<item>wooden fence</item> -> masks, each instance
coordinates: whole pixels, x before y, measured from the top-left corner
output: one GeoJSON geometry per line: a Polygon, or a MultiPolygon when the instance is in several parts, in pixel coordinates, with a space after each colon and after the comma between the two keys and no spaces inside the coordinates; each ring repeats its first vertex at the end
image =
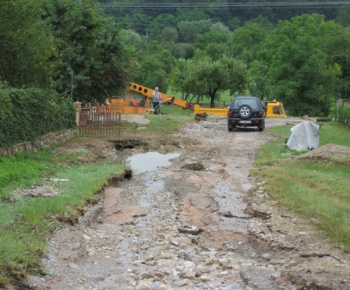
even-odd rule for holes
{"type": "Polygon", "coordinates": [[[78,130],[80,135],[89,136],[116,136],[120,137],[121,131],[121,111],[116,107],[112,106],[106,107],[107,106],[82,107],[78,105],[77,108],[77,114],[76,121],[78,126],[78,130]]]}

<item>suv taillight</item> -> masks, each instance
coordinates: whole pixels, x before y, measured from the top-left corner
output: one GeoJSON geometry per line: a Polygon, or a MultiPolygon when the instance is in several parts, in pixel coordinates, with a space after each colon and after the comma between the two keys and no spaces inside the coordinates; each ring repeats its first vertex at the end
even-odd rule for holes
{"type": "Polygon", "coordinates": [[[258,115],[259,117],[263,117],[264,113],[264,111],[259,111],[258,115]]]}
{"type": "Polygon", "coordinates": [[[228,111],[228,117],[232,117],[233,115],[233,111],[234,110],[230,109],[228,111]]]}

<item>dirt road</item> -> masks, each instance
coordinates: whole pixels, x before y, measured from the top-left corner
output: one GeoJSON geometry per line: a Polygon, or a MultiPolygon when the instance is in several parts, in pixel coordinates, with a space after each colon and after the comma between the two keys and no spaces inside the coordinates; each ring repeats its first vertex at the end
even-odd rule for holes
{"type": "MultiPolygon", "coordinates": [[[[116,151],[109,155],[141,156],[141,160],[148,160],[142,154],[151,153],[149,161],[134,165],[135,175],[130,179],[112,184],[105,189],[99,204],[93,206],[77,225],[65,227],[56,232],[49,244],[47,255],[43,262],[43,267],[49,275],[42,277],[30,277],[29,283],[38,289],[350,289],[350,265],[348,255],[343,254],[341,247],[332,244],[323,234],[316,230],[313,221],[302,220],[270,199],[265,191],[263,182],[250,178],[257,147],[275,138],[266,131],[246,130],[228,133],[225,120],[212,119],[189,125],[175,136],[177,142],[144,137],[141,143],[138,134],[124,141],[135,146],[127,146],[123,153],[116,151]],[[165,163],[157,164],[160,154],[170,160],[170,164],[165,163]]],[[[302,119],[267,119],[267,128],[284,123],[298,124],[302,119]]],[[[78,146],[94,147],[86,143],[78,146]]]]}

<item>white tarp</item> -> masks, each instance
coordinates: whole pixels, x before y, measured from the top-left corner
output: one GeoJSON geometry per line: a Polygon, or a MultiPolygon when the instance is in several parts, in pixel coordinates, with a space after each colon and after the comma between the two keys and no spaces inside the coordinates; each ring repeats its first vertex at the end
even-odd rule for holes
{"type": "Polygon", "coordinates": [[[318,147],[319,145],[319,125],[316,124],[310,121],[305,121],[291,128],[291,130],[292,134],[290,136],[288,140],[287,145],[290,149],[299,151],[306,150],[311,150],[318,147]]]}

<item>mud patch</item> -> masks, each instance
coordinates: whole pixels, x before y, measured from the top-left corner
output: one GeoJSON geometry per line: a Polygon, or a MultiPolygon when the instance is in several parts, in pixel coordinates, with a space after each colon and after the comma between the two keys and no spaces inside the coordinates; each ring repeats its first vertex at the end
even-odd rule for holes
{"type": "Polygon", "coordinates": [[[124,189],[120,188],[109,187],[105,189],[105,197],[104,204],[105,208],[104,217],[104,222],[111,224],[132,224],[134,217],[147,215],[147,210],[139,206],[133,206],[125,204],[120,197],[123,190],[124,189]]]}
{"type": "Polygon", "coordinates": [[[104,138],[83,137],[79,138],[76,138],[68,141],[62,144],[55,150],[55,154],[59,155],[70,154],[80,154],[81,156],[76,157],[72,158],[71,162],[74,163],[78,162],[83,163],[93,163],[99,161],[100,159],[104,159],[109,157],[114,158],[115,154],[114,144],[108,140],[104,138]]]}
{"type": "Polygon", "coordinates": [[[147,143],[139,140],[114,140],[116,141],[112,141],[115,145],[115,149],[119,151],[123,151],[125,149],[132,149],[143,146],[147,146],[147,143]]]}
{"type": "Polygon", "coordinates": [[[196,162],[194,163],[190,163],[185,165],[180,168],[184,169],[198,171],[200,171],[205,169],[204,165],[200,162],[196,162]]]}

